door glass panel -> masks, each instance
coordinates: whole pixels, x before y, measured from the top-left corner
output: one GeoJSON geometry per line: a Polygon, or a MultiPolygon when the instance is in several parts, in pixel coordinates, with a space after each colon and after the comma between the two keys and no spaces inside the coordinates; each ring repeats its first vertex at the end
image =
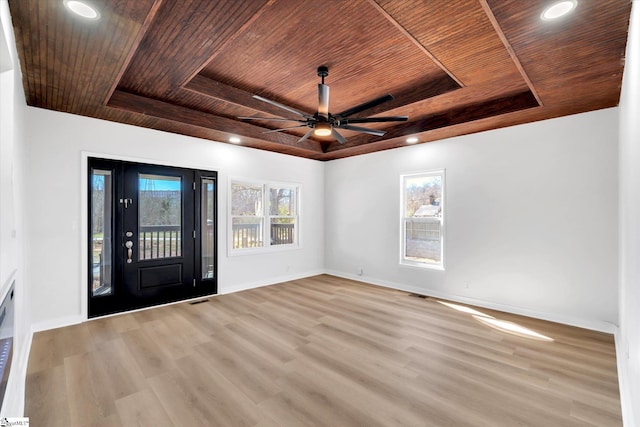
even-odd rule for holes
{"type": "Polygon", "coordinates": [[[202,211],[200,216],[201,220],[201,251],[202,257],[201,261],[202,265],[202,279],[210,279],[214,278],[214,208],[215,195],[214,190],[215,180],[203,178],[201,181],[201,206],[202,211]]]}
{"type": "Polygon", "coordinates": [[[92,169],[91,182],[91,237],[92,241],[91,250],[92,265],[91,263],[92,297],[112,294],[112,238],[112,211],[113,207],[112,190],[113,177],[110,170],[104,170],[92,169]]]}
{"type": "Polygon", "coordinates": [[[174,257],[182,256],[182,214],[181,210],[182,190],[181,177],[144,174],[139,174],[139,206],[138,210],[139,236],[139,260],[147,260],[174,257]]]}

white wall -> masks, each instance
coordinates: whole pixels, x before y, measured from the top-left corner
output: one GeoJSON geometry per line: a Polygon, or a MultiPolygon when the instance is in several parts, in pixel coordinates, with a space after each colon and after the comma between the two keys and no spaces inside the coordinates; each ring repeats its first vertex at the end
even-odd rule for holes
{"type": "Polygon", "coordinates": [[[52,111],[28,107],[26,112],[29,172],[27,177],[26,222],[29,230],[27,267],[31,273],[29,282],[32,287],[32,316],[35,331],[86,319],[86,239],[86,157],[89,153],[98,156],[219,171],[219,292],[223,293],[320,273],[324,264],[323,200],[324,196],[324,163],[204,140],[52,111]],[[226,250],[228,177],[301,183],[302,247],[297,250],[229,257],[226,250]]]}
{"type": "Polygon", "coordinates": [[[22,416],[24,408],[24,383],[31,339],[30,322],[27,288],[25,284],[27,279],[23,265],[22,249],[23,245],[22,209],[23,189],[22,181],[24,150],[24,140],[23,135],[25,102],[8,5],[7,0],[0,0],[0,7],[0,300],[6,295],[11,285],[15,280],[15,315],[13,360],[5,397],[0,416],[22,416]]]}
{"type": "MultiPolygon", "coordinates": [[[[0,291],[5,291],[9,281],[16,277],[18,304],[16,350],[19,375],[12,375],[9,393],[0,416],[21,416],[24,404],[24,373],[31,325],[35,330],[81,321],[86,314],[85,179],[87,154],[219,171],[220,289],[222,293],[326,271],[370,282],[607,331],[619,321],[618,350],[629,348],[619,360],[625,425],[633,425],[633,403],[640,399],[640,218],[640,108],[639,7],[635,0],[620,109],[609,109],[352,158],[322,163],[24,106],[18,63],[12,57],[13,70],[0,72],[0,207],[0,291]],[[300,250],[229,258],[226,253],[227,192],[229,176],[302,183],[303,246],[300,250]],[[400,173],[446,168],[447,235],[446,271],[431,271],[399,266],[400,173]],[[618,174],[618,119],[620,123],[620,169],[618,174]],[[618,249],[620,254],[620,283],[618,296],[618,249]],[[23,241],[28,255],[23,267],[23,241]],[[617,199],[618,175],[620,180],[620,204],[617,199]],[[355,275],[363,267],[363,276],[355,275]]],[[[7,0],[0,0],[0,18],[10,52],[15,55],[7,0]]]]}
{"type": "Polygon", "coordinates": [[[619,335],[617,340],[618,352],[618,364],[624,419],[627,426],[640,425],[640,200],[640,37],[640,1],[636,0],[632,4],[632,10],[620,106],[620,150],[619,154],[620,198],[619,207],[620,229],[619,262],[620,272],[620,300],[619,335]]]}
{"type": "Polygon", "coordinates": [[[326,169],[325,231],[326,235],[326,268],[335,274],[417,292],[611,332],[618,316],[617,275],[617,108],[587,113],[330,162],[326,169]],[[446,168],[446,271],[423,270],[399,265],[400,174],[446,168]],[[364,271],[363,277],[355,275],[360,266],[364,271]]]}

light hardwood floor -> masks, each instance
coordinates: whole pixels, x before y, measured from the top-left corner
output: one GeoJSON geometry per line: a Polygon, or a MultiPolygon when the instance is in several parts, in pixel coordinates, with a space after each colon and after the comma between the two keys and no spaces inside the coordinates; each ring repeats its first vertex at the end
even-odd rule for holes
{"type": "Polygon", "coordinates": [[[483,309],[481,313],[520,324],[554,340],[544,341],[516,336],[490,328],[469,314],[441,304],[432,299],[324,275],[217,297],[201,304],[179,304],[111,317],[35,334],[28,369],[25,413],[34,427],[89,426],[351,426],[621,426],[621,418],[614,343],[610,335],[483,309]]]}

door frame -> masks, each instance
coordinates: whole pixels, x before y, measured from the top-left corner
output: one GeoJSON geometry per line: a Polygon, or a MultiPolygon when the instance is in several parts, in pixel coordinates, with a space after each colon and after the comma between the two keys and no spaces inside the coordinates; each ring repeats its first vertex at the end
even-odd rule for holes
{"type": "MultiPolygon", "coordinates": [[[[80,278],[81,288],[79,293],[80,299],[80,313],[60,320],[61,324],[73,324],[100,317],[106,317],[123,313],[144,310],[149,308],[201,299],[206,296],[218,294],[219,261],[218,256],[219,252],[218,245],[218,204],[219,194],[218,190],[220,183],[217,171],[211,170],[210,166],[198,166],[160,160],[153,160],[87,151],[80,151],[81,159],[80,211],[80,224],[74,220],[71,225],[72,229],[80,227],[80,278]],[[162,303],[146,307],[138,308],[107,314],[89,317],[89,302],[90,294],[89,285],[91,269],[89,259],[91,234],[89,230],[91,204],[90,195],[90,159],[99,159],[111,162],[118,162],[188,169],[194,171],[197,180],[204,178],[213,178],[215,182],[214,188],[213,233],[213,257],[215,272],[214,283],[211,291],[177,301],[162,303]]],[[[194,256],[195,274],[200,274],[201,264],[199,258],[201,254],[200,245],[196,245],[194,256]]],[[[196,220],[196,232],[201,233],[200,226],[196,220]]],[[[194,208],[200,210],[199,197],[194,208]]]]}

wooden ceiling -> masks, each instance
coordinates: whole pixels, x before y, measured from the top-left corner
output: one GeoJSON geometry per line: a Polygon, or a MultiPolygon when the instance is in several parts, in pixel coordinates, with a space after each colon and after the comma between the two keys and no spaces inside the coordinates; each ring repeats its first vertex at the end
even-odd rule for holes
{"type": "Polygon", "coordinates": [[[454,136],[615,106],[619,100],[631,3],[627,0],[581,0],[572,14],[552,23],[539,19],[549,0],[254,0],[248,1],[226,0],[87,0],[100,12],[100,20],[87,21],[69,13],[61,0],[9,0],[28,105],[224,142],[236,136],[240,145],[319,160],[328,160],[405,146],[407,137],[414,136],[422,143],[454,136]],[[330,112],[338,112],[389,93],[396,98],[359,114],[360,118],[376,115],[408,115],[409,121],[361,125],[386,131],[383,137],[341,130],[347,142],[341,145],[331,137],[314,137],[299,143],[307,128],[275,133],[263,133],[281,126],[282,122],[241,120],[237,116],[292,117],[287,111],[253,98],[256,94],[311,114],[317,111],[318,101],[316,68],[322,64],[330,68],[325,83],[331,87],[330,112]]]}

